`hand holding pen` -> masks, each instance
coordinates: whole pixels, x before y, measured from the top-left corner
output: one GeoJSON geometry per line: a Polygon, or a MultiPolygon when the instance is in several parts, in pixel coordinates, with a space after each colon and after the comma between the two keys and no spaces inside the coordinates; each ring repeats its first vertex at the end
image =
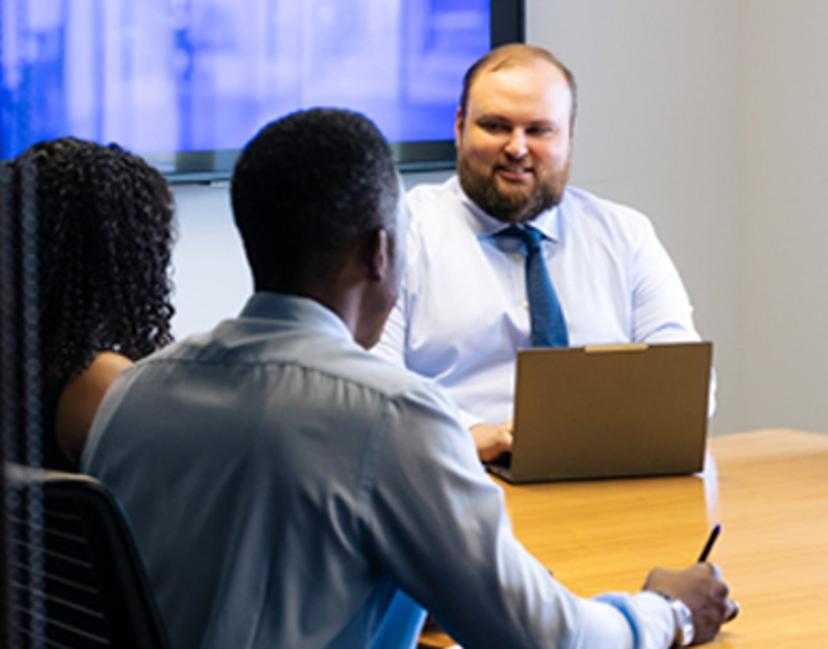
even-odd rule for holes
{"type": "MultiPolygon", "coordinates": [[[[690,613],[693,618],[689,628],[685,628],[677,641],[682,642],[702,643],[712,640],[723,623],[732,620],[739,612],[738,604],[730,598],[729,587],[716,566],[706,562],[721,531],[721,526],[717,524],[712,529],[695,564],[684,570],[672,570],[657,568],[650,573],[644,585],[644,589],[656,592],[672,600],[679,600],[690,613]]],[[[677,610],[681,610],[681,606],[672,607],[677,610]]]]}

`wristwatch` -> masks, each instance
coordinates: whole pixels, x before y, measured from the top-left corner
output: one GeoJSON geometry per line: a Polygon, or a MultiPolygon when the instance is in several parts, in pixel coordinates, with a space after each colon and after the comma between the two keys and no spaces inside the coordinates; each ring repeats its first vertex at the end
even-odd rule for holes
{"type": "Polygon", "coordinates": [[[658,593],[667,600],[674,618],[675,632],[673,646],[678,647],[685,647],[690,645],[694,638],[695,633],[692,615],[692,611],[684,602],[677,598],[662,593],[658,593]]]}

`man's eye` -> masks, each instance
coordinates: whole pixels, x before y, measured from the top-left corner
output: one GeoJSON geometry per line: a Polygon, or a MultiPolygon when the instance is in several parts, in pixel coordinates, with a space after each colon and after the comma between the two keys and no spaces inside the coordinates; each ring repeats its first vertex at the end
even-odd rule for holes
{"type": "Polygon", "coordinates": [[[505,133],[510,131],[511,129],[509,125],[501,122],[482,122],[478,125],[484,130],[491,133],[505,133]]]}
{"type": "Polygon", "coordinates": [[[541,125],[539,126],[535,126],[527,129],[527,133],[531,135],[544,137],[545,136],[551,136],[557,133],[557,128],[552,125],[541,125]]]}

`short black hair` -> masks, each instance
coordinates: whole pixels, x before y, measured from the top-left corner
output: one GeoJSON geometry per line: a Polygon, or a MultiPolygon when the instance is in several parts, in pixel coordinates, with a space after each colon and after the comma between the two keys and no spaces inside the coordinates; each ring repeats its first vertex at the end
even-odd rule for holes
{"type": "Polygon", "coordinates": [[[34,144],[7,165],[3,183],[9,194],[0,207],[14,223],[20,222],[25,210],[32,210],[36,218],[41,352],[46,376],[67,379],[85,369],[100,351],[114,351],[136,361],[172,341],[170,322],[174,311],[171,301],[170,259],[174,234],[172,197],[164,177],[142,159],[114,145],[104,146],[70,136],[34,144]]]}
{"type": "Polygon", "coordinates": [[[326,281],[335,276],[349,251],[364,241],[366,236],[382,228],[393,233],[396,220],[396,207],[400,197],[399,180],[390,147],[376,126],[363,115],[345,110],[316,108],[292,113],[263,127],[244,149],[235,165],[231,190],[235,222],[241,234],[256,290],[285,290],[301,286],[308,281],[326,281]]]}

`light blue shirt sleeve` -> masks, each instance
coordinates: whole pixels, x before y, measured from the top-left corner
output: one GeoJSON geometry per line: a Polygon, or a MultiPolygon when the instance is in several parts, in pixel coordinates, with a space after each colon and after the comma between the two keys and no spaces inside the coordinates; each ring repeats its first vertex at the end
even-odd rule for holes
{"type": "Polygon", "coordinates": [[[484,473],[469,435],[452,418],[453,407],[440,392],[425,387],[394,401],[380,424],[387,432],[375,458],[378,475],[370,493],[370,537],[381,566],[410,595],[429,609],[451,636],[464,646],[498,646],[509,647],[554,646],[576,649],[590,647],[641,647],[647,649],[669,646],[673,636],[672,616],[665,602],[644,592],[637,595],[615,594],[594,601],[577,597],[560,584],[515,538],[505,510],[502,490],[484,473]]]}

